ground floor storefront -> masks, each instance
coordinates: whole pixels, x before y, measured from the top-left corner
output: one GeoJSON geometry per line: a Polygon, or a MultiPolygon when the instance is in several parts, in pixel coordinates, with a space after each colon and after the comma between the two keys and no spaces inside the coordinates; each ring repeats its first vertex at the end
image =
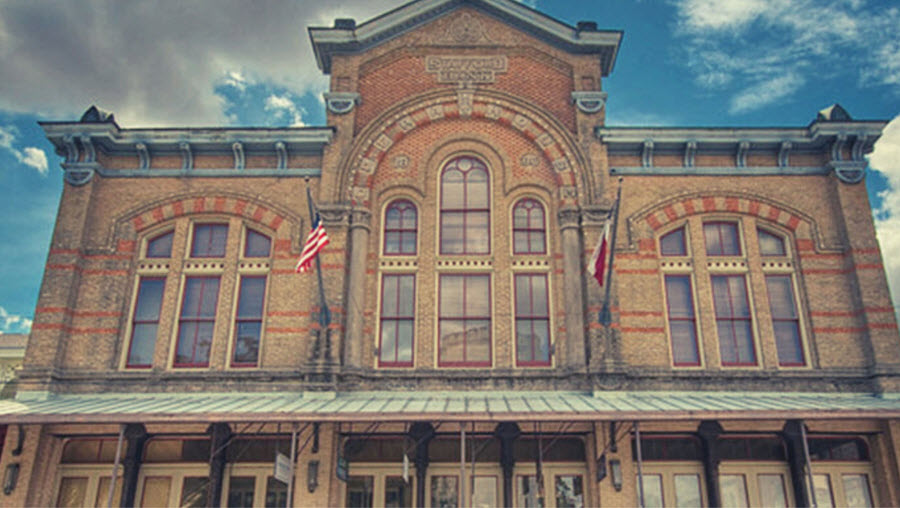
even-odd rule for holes
{"type": "MultiPolygon", "coordinates": [[[[453,398],[419,406],[414,396],[400,409],[387,405],[355,408],[345,399],[343,412],[326,399],[315,404],[319,412],[261,403],[236,412],[221,399],[156,412],[148,401],[132,402],[142,413],[121,411],[81,398],[81,411],[59,399],[25,405],[30,412],[6,410],[6,436],[0,460],[4,506],[290,506],[406,507],[501,506],[556,508],[590,506],[891,506],[900,505],[900,416],[885,408],[764,410],[727,408],[728,401],[718,400],[718,409],[681,411],[621,404],[621,399],[610,403],[619,410],[584,412],[573,398],[555,411],[513,411],[516,400],[507,396],[500,406],[490,397],[481,397],[482,409],[467,395],[462,405],[477,411],[450,411],[453,398]],[[287,463],[275,466],[280,454],[287,463]]],[[[543,396],[530,405],[558,403],[543,396]]]]}

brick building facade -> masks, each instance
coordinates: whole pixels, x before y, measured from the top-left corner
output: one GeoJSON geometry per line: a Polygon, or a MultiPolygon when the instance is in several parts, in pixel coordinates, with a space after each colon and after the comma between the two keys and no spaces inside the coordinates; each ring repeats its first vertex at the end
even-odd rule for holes
{"type": "Polygon", "coordinates": [[[864,184],[865,159],[886,122],[854,120],[838,105],[822,110],[808,126],[793,128],[625,128],[606,126],[602,80],[612,72],[622,34],[584,21],[573,28],[509,0],[418,0],[360,25],[347,18],[309,32],[319,66],[331,79],[326,127],[127,129],[94,107],[79,120],[41,124],[64,160],[65,186],[15,402],[0,402],[0,422],[9,425],[0,463],[4,479],[3,505],[96,505],[113,496],[120,505],[282,506],[289,495],[296,506],[438,506],[879,505],[900,505],[900,343],[864,184]],[[331,240],[311,275],[293,271],[311,221],[308,188],[331,240]],[[610,215],[616,216],[613,278],[601,288],[584,269],[610,215]],[[272,477],[275,453],[294,454],[291,487],[272,477]],[[611,320],[597,319],[607,305],[611,320]]]}

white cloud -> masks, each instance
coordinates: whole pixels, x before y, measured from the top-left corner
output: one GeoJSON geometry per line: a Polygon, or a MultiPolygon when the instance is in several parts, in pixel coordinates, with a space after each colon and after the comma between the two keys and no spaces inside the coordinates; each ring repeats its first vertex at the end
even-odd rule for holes
{"type": "Polygon", "coordinates": [[[672,0],[678,13],[678,35],[685,40],[683,49],[699,85],[709,88],[723,89],[736,83],[751,83],[732,98],[731,113],[738,113],[756,109],[773,102],[757,99],[769,97],[784,99],[798,91],[804,83],[837,75],[850,69],[856,69],[862,86],[900,84],[900,33],[896,28],[900,23],[900,8],[865,0],[672,0]],[[777,85],[778,90],[764,91],[763,87],[777,85]]]}
{"type": "Polygon", "coordinates": [[[767,81],[755,84],[737,94],[731,101],[730,109],[731,113],[740,113],[764,107],[776,102],[793,93],[805,84],[805,79],[795,73],[787,74],[767,81]]]}
{"type": "Polygon", "coordinates": [[[39,113],[54,119],[76,119],[92,104],[114,112],[122,127],[220,124],[227,121],[222,97],[214,93],[217,84],[229,84],[239,90],[251,79],[288,90],[300,98],[308,91],[321,89],[328,80],[317,68],[305,26],[330,25],[335,17],[354,17],[360,22],[403,4],[403,0],[337,0],[329,3],[310,0],[285,0],[261,3],[232,0],[125,2],[114,0],[95,0],[86,11],[82,2],[0,2],[0,75],[17,77],[3,80],[0,109],[20,113],[39,113]]]}
{"type": "Polygon", "coordinates": [[[27,147],[23,149],[24,155],[19,161],[24,164],[33,168],[43,175],[46,175],[48,171],[48,160],[46,154],[43,150],[36,147],[27,147]]]}
{"type": "Polygon", "coordinates": [[[876,143],[873,151],[869,156],[869,166],[884,175],[888,182],[888,188],[878,194],[883,200],[879,208],[875,210],[875,227],[883,256],[889,284],[895,302],[900,301],[900,256],[888,254],[900,252],[900,114],[885,127],[881,137],[876,143]]]}
{"type": "Polygon", "coordinates": [[[31,319],[21,316],[8,313],[4,307],[0,306],[0,333],[29,333],[33,322],[31,319]]]}
{"type": "Polygon", "coordinates": [[[43,150],[36,147],[27,147],[22,150],[15,148],[14,144],[18,135],[18,130],[13,126],[7,127],[0,127],[0,147],[10,152],[19,162],[36,170],[42,175],[46,176],[48,171],[48,160],[46,154],[43,150]]]}
{"type": "Polygon", "coordinates": [[[301,126],[305,125],[302,119],[302,110],[291,98],[286,95],[277,95],[273,94],[268,96],[265,102],[265,110],[270,111],[281,118],[288,119],[291,126],[301,126]]]}

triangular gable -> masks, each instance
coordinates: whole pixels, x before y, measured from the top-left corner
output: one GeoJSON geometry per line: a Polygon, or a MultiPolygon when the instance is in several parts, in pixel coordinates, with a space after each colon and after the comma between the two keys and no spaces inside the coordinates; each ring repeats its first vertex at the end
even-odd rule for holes
{"type": "Polygon", "coordinates": [[[416,0],[379,16],[357,26],[353,20],[345,19],[336,20],[333,27],[310,27],[309,32],[318,65],[325,74],[330,74],[332,58],[334,54],[352,54],[362,52],[410,31],[460,7],[469,6],[488,14],[545,42],[568,52],[576,54],[597,54],[600,58],[602,70],[604,77],[611,72],[622,36],[622,31],[598,30],[594,22],[579,22],[577,27],[573,27],[512,0],[416,0]]]}

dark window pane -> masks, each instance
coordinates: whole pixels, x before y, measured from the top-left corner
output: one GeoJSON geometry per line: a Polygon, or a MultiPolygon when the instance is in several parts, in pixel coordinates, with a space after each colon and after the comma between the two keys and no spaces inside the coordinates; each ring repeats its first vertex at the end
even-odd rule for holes
{"type": "Polygon", "coordinates": [[[665,280],[666,284],[666,293],[668,309],[670,318],[686,318],[693,319],[694,316],[690,276],[685,275],[683,276],[666,276],[665,280]]]}
{"type": "Polygon", "coordinates": [[[734,223],[708,223],[704,225],[704,233],[706,244],[707,254],[711,256],[737,256],[741,254],[737,225],[734,223]]]}
{"type": "Polygon", "coordinates": [[[382,365],[397,366],[412,366],[414,309],[415,295],[414,296],[415,276],[410,274],[404,275],[384,275],[382,281],[381,324],[380,329],[380,361],[382,365]]]}
{"type": "Polygon", "coordinates": [[[251,230],[247,230],[244,257],[267,257],[270,255],[271,241],[269,237],[261,233],[251,230]]]}
{"type": "Polygon", "coordinates": [[[140,280],[133,324],[131,342],[128,356],[127,367],[149,367],[152,363],[158,329],[158,324],[165,280],[161,278],[149,278],[140,280]]]}
{"type": "Polygon", "coordinates": [[[350,476],[346,483],[346,502],[348,508],[371,508],[373,505],[373,490],[374,484],[372,476],[350,476]]]}
{"type": "Polygon", "coordinates": [[[208,477],[184,477],[180,503],[180,507],[191,508],[204,508],[207,504],[207,495],[208,477]]]}
{"type": "Polygon", "coordinates": [[[227,239],[228,225],[224,224],[195,224],[191,252],[191,257],[205,257],[209,258],[224,257],[227,239]]]}
{"type": "Polygon", "coordinates": [[[228,508],[252,508],[253,502],[255,487],[255,477],[232,477],[229,479],[228,502],[228,508]]]}
{"type": "Polygon", "coordinates": [[[167,258],[171,256],[174,233],[173,230],[158,236],[148,241],[147,245],[146,254],[146,258],[167,258]]]}
{"type": "MultiPolygon", "coordinates": [[[[682,461],[697,461],[702,460],[702,450],[699,442],[696,438],[682,437],[650,437],[642,438],[641,443],[642,460],[652,461],[659,460],[682,461]]],[[[636,460],[636,441],[632,440],[632,455],[634,460],[636,460]]]]}
{"type": "Polygon", "coordinates": [[[786,249],[784,241],[781,237],[758,228],[758,238],[760,254],[764,256],[782,256],[786,255],[786,249]]]}
{"type": "Polygon", "coordinates": [[[287,508],[287,485],[271,476],[267,477],[265,504],[265,508],[287,508]]]}
{"type": "Polygon", "coordinates": [[[412,497],[413,493],[411,484],[407,484],[401,477],[385,477],[384,500],[384,504],[385,508],[403,508],[412,506],[412,497]]]}
{"type": "Polygon", "coordinates": [[[665,235],[660,238],[660,251],[662,256],[686,256],[687,254],[684,231],[686,230],[682,227],[665,235]]]}
{"type": "Polygon", "coordinates": [[[555,486],[556,508],[582,508],[585,506],[583,494],[583,480],[581,475],[566,475],[564,476],[557,476],[555,480],[555,486]]]}
{"type": "Polygon", "coordinates": [[[809,438],[809,446],[810,456],[812,460],[835,460],[858,461],[865,461],[869,460],[868,450],[864,441],[858,438],[849,438],[809,438]]]}
{"type": "Polygon", "coordinates": [[[238,310],[238,317],[243,318],[262,318],[266,281],[266,276],[242,276],[240,284],[240,290],[238,310]]]}
{"type": "Polygon", "coordinates": [[[700,366],[699,351],[696,334],[696,325],[692,299],[692,292],[690,275],[678,276],[672,275],[665,278],[666,291],[673,362],[676,366],[700,366]]]}

